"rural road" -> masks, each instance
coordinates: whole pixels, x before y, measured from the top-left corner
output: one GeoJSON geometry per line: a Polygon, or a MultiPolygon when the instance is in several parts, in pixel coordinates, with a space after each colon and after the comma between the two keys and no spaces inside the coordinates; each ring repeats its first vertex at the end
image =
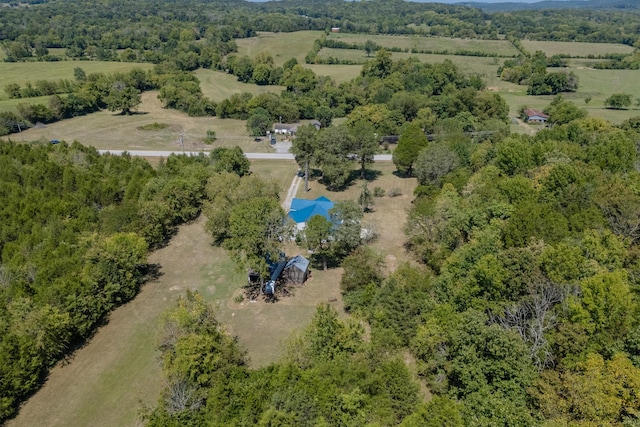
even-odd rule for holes
{"type": "MultiPolygon", "coordinates": [[[[167,157],[172,154],[183,154],[196,156],[203,152],[199,151],[159,151],[137,150],[98,150],[101,154],[110,153],[115,155],[119,155],[126,152],[133,156],[152,157],[167,157]]],[[[294,155],[290,153],[245,153],[246,157],[251,160],[265,159],[276,160],[294,160],[294,155]]],[[[392,159],[390,154],[374,155],[374,161],[391,161],[392,159]]]]}

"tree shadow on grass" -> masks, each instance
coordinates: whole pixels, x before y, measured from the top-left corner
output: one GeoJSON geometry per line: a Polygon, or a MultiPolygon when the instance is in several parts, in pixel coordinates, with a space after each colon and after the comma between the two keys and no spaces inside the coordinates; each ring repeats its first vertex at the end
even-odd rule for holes
{"type": "Polygon", "coordinates": [[[119,111],[121,112],[113,113],[112,116],[130,116],[145,115],[149,114],[149,112],[141,111],[129,111],[128,113],[123,111],[119,111]]]}
{"type": "MultiPolygon", "coordinates": [[[[381,176],[383,175],[382,171],[378,170],[366,169],[364,175],[364,180],[371,182],[376,180],[381,176]]],[[[357,172],[357,177],[361,179],[361,174],[359,170],[355,172],[357,172]]]]}
{"type": "Polygon", "coordinates": [[[157,263],[147,263],[142,268],[143,279],[142,283],[144,284],[158,279],[164,274],[161,270],[161,265],[157,263]]]}
{"type": "Polygon", "coordinates": [[[392,172],[393,175],[399,178],[414,178],[414,175],[412,174],[408,174],[405,172],[403,172],[396,170],[392,172]]]}

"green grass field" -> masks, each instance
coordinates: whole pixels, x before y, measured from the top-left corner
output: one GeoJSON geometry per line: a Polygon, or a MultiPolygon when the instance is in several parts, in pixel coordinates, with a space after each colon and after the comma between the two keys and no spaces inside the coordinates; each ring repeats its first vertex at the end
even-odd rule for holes
{"type": "Polygon", "coordinates": [[[331,65],[321,64],[305,64],[304,67],[311,69],[316,75],[327,76],[331,76],[338,84],[349,81],[358,76],[362,69],[362,65],[347,65],[335,64],[331,65]]]}
{"type": "Polygon", "coordinates": [[[252,160],[251,163],[251,171],[265,180],[271,181],[275,181],[278,185],[281,191],[280,195],[281,199],[285,198],[290,185],[298,169],[298,164],[294,161],[252,160]]]}
{"type": "Polygon", "coordinates": [[[341,33],[331,33],[327,38],[343,41],[349,43],[364,44],[368,39],[385,48],[415,49],[419,51],[424,51],[441,52],[446,50],[451,53],[462,51],[466,51],[483,52],[489,55],[493,55],[510,57],[518,55],[518,50],[509,42],[505,40],[483,40],[454,38],[434,37],[414,35],[376,35],[341,33]]]}
{"type": "MultiPolygon", "coordinates": [[[[107,74],[117,72],[127,72],[134,68],[151,69],[154,64],[144,63],[110,62],[99,61],[61,61],[57,62],[18,62],[14,63],[0,62],[0,76],[2,76],[2,90],[6,84],[15,83],[22,85],[27,82],[34,82],[38,80],[45,80],[74,79],[73,70],[77,67],[82,68],[87,74],[91,73],[100,72],[107,74]]],[[[9,98],[3,89],[0,93],[0,100],[5,100],[9,98]]]]}
{"type": "Polygon", "coordinates": [[[5,96],[4,99],[0,99],[0,111],[6,111],[17,112],[17,105],[23,103],[37,104],[41,104],[48,105],[49,100],[50,96],[33,97],[29,98],[13,99],[6,99],[6,93],[3,92],[5,96]]]}
{"type": "Polygon", "coordinates": [[[238,48],[238,54],[253,57],[262,52],[269,52],[273,57],[276,65],[281,65],[294,56],[300,64],[304,64],[304,59],[306,55],[313,47],[313,42],[324,34],[320,31],[301,31],[290,33],[260,33],[257,37],[238,39],[236,41],[238,48]]]}
{"type": "Polygon", "coordinates": [[[69,142],[76,141],[101,149],[160,150],[178,150],[182,148],[178,143],[182,133],[185,151],[207,151],[216,146],[240,146],[245,152],[273,152],[267,141],[255,142],[246,129],[244,120],[220,119],[213,117],[190,117],[176,110],[162,108],[156,90],[143,93],[139,114],[123,116],[106,110],[91,114],[49,124],[42,128],[33,128],[18,134],[11,135],[12,139],[25,141],[58,139],[69,142]],[[159,130],[139,130],[140,126],[151,124],[156,122],[166,124],[166,128],[159,130]],[[207,145],[203,143],[208,130],[215,131],[217,139],[213,145],[207,145]]]}
{"type": "MultiPolygon", "coordinates": [[[[617,124],[629,118],[640,115],[640,110],[634,105],[625,110],[614,110],[605,108],[605,100],[613,93],[629,93],[634,103],[636,99],[640,98],[640,87],[636,85],[638,70],[599,70],[583,68],[568,69],[573,72],[579,77],[579,89],[573,93],[562,93],[564,98],[573,102],[580,108],[585,108],[591,117],[600,117],[617,124]],[[591,97],[590,103],[585,103],[586,97],[591,97]]],[[[554,97],[550,95],[540,96],[526,96],[526,86],[512,85],[513,90],[505,92],[503,85],[499,91],[510,107],[510,115],[516,115],[520,107],[525,106],[542,110],[547,107],[554,97]]],[[[558,71],[553,69],[549,71],[558,71]]]]}
{"type": "Polygon", "coordinates": [[[279,86],[258,86],[258,85],[239,82],[235,76],[219,71],[207,69],[199,69],[193,72],[199,80],[204,95],[211,99],[215,102],[219,102],[230,97],[234,94],[245,92],[251,93],[255,95],[262,93],[273,92],[280,92],[286,88],[279,86]]]}
{"type": "MultiPolygon", "coordinates": [[[[507,90],[511,90],[513,85],[506,82],[502,82],[496,75],[497,68],[504,62],[504,58],[482,57],[455,55],[429,54],[416,54],[401,52],[391,52],[393,61],[414,57],[425,63],[441,63],[447,59],[451,61],[465,73],[478,75],[486,82],[487,86],[504,86],[507,90]]],[[[332,56],[336,58],[349,60],[363,64],[365,62],[372,59],[374,55],[367,57],[365,51],[361,50],[347,49],[323,48],[319,53],[320,57],[325,58],[332,56]]],[[[325,65],[326,74],[330,75],[331,67],[348,67],[344,65],[325,65]]],[[[359,74],[362,65],[351,65],[350,67],[357,68],[359,74]]],[[[357,76],[356,72],[353,76],[357,76]]]]}
{"type": "Polygon", "coordinates": [[[574,42],[538,41],[526,40],[522,40],[522,44],[528,52],[533,53],[537,51],[542,51],[548,56],[559,54],[566,54],[575,57],[587,57],[590,55],[604,55],[613,53],[620,54],[629,54],[633,52],[633,47],[627,45],[610,43],[596,43],[574,42]]]}

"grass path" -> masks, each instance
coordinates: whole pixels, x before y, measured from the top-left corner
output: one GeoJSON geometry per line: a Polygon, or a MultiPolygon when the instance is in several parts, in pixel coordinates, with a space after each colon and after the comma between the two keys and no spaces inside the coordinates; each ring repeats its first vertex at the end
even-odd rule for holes
{"type": "Polygon", "coordinates": [[[282,204],[284,211],[288,212],[291,206],[292,200],[298,192],[298,190],[302,180],[302,179],[297,173],[294,176],[285,198],[282,204]]]}
{"type": "Polygon", "coordinates": [[[163,385],[155,343],[161,315],[187,289],[197,290],[211,303],[217,306],[218,317],[232,334],[238,336],[240,345],[247,350],[250,366],[263,366],[276,360],[284,351],[283,343],[294,330],[306,326],[320,302],[330,302],[337,310],[342,311],[339,287],[340,269],[324,272],[313,272],[312,278],[303,286],[295,290],[295,295],[272,304],[261,301],[235,301],[234,297],[239,294],[247,277],[237,269],[224,250],[212,246],[208,235],[203,228],[205,220],[203,216],[193,223],[182,226],[169,245],[151,254],[148,262],[160,264],[162,276],[158,280],[146,284],[136,298],[113,312],[108,323],[96,332],[95,336],[68,361],[53,368],[45,385],[24,404],[16,418],[7,423],[7,427],[56,426],[140,426],[139,412],[143,405],[155,406],[163,385]]]}
{"type": "MultiPolygon", "coordinates": [[[[204,275],[191,273],[202,271],[203,259],[214,259],[226,256],[222,250],[210,246],[202,227],[204,220],[183,226],[168,246],[151,254],[148,261],[162,265],[160,279],[146,284],[135,299],[112,312],[108,324],[101,328],[89,342],[75,353],[69,362],[58,365],[51,372],[47,383],[22,407],[18,416],[6,425],[13,427],[27,426],[138,426],[138,412],[142,403],[154,406],[162,386],[162,378],[155,348],[156,333],[161,313],[173,304],[177,296],[189,287],[200,290],[207,298],[212,299],[212,290],[210,276],[216,275],[215,265],[209,263],[204,275]]],[[[233,280],[221,274],[218,279],[233,280]]]]}

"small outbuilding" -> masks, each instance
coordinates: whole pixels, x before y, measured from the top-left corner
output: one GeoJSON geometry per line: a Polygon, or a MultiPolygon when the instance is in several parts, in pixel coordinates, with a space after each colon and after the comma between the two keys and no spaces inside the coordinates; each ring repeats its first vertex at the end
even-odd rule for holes
{"type": "Polygon", "coordinates": [[[298,285],[302,284],[306,281],[308,277],[309,267],[309,260],[299,254],[289,260],[286,264],[284,271],[284,276],[286,281],[290,283],[298,284],[298,285]]]}

